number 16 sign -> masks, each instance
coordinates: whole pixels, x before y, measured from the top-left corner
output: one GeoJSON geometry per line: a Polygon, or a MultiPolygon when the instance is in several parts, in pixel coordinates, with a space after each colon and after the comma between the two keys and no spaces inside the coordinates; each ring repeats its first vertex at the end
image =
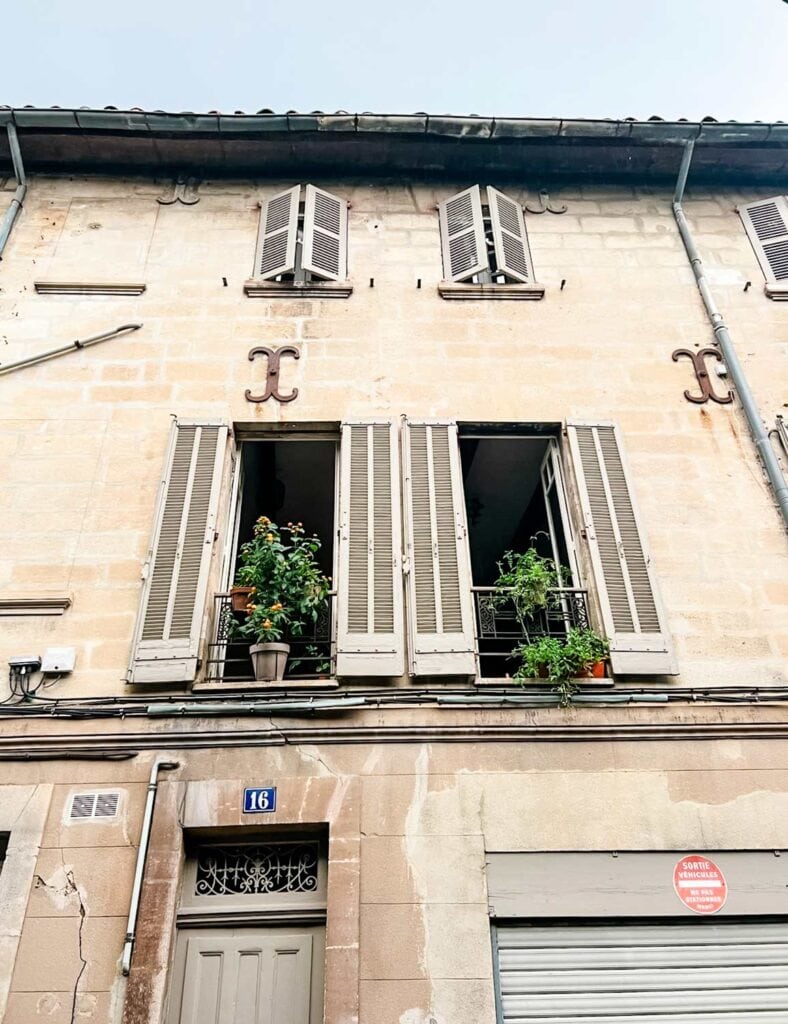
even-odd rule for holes
{"type": "Polygon", "coordinates": [[[276,787],[268,788],[248,788],[244,789],[243,802],[243,813],[249,813],[272,812],[276,810],[276,787]]]}

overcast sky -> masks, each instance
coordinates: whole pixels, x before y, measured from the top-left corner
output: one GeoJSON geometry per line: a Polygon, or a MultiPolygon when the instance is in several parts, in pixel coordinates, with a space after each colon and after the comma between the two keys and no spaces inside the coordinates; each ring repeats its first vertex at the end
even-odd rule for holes
{"type": "Polygon", "coordinates": [[[195,111],[330,110],[543,116],[664,117],[788,120],[788,3],[783,0],[505,0],[387,0],[299,0],[131,0],[22,0],[4,5],[0,104],[47,106],[106,106],[195,111]]]}

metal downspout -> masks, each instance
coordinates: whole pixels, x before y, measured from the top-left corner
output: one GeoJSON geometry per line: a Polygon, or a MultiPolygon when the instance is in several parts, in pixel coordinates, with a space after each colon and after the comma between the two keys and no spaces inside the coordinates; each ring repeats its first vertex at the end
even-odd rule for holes
{"type": "Polygon", "coordinates": [[[159,774],[159,770],[171,770],[179,767],[179,761],[156,760],[152,766],[147,789],[147,796],[136,863],[127,928],[121,963],[122,975],[127,976],[130,971],[131,961],[136,935],[136,928],[142,884],[148,849],[159,774]]]}
{"type": "Polygon", "coordinates": [[[15,125],[10,120],[6,126],[14,173],[17,180],[17,187],[13,198],[0,226],[0,260],[16,219],[22,207],[27,189],[27,182],[22,161],[15,125]]]}
{"type": "Polygon", "coordinates": [[[704,273],[702,261],[695,244],[681,204],[683,197],[695,144],[692,140],[686,143],[672,204],[674,216],[701,295],[715,334],[715,342],[720,349],[732,382],[745,414],[751,434],[775,494],[785,524],[788,525],[788,486],[734,347],[728,328],[719,310],[704,273]]]}

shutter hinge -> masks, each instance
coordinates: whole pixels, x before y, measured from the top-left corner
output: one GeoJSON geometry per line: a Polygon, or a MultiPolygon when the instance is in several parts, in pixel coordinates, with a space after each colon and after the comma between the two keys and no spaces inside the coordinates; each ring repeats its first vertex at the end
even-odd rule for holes
{"type": "Polygon", "coordinates": [[[411,570],[410,560],[408,556],[404,556],[402,560],[402,569],[403,575],[409,575],[411,570]]]}

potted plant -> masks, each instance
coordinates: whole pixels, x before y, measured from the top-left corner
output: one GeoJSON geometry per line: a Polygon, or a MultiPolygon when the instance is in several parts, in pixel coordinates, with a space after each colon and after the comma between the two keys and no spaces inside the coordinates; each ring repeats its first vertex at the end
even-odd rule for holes
{"type": "Polygon", "coordinates": [[[254,588],[245,610],[248,614],[243,622],[234,621],[233,637],[254,640],[250,650],[256,681],[278,681],[283,679],[290,647],[283,639],[284,635],[301,636],[307,624],[315,622],[321,608],[327,599],[331,581],[321,570],[315,557],[321,546],[319,538],[307,535],[301,523],[289,523],[282,528],[265,516],[261,516],[255,524],[252,539],[240,547],[240,566],[236,574],[235,585],[254,588]]]}
{"type": "Polygon", "coordinates": [[[230,590],[231,607],[233,612],[243,612],[247,610],[247,605],[251,602],[256,589],[254,586],[247,586],[233,585],[230,590]]]}
{"type": "Polygon", "coordinates": [[[604,663],[609,651],[609,643],[591,628],[571,627],[565,637],[545,636],[531,643],[522,644],[513,651],[513,655],[521,660],[514,678],[519,682],[541,676],[549,679],[559,696],[559,703],[563,707],[568,705],[577,689],[576,678],[586,676],[604,674],[604,663]]]}
{"type": "Polygon", "coordinates": [[[499,574],[494,585],[497,590],[492,599],[493,607],[499,607],[510,602],[513,606],[518,620],[524,631],[528,632],[528,623],[541,609],[558,607],[559,596],[557,592],[566,578],[568,571],[556,563],[554,559],[541,556],[533,545],[523,552],[506,551],[498,563],[499,574]]]}

